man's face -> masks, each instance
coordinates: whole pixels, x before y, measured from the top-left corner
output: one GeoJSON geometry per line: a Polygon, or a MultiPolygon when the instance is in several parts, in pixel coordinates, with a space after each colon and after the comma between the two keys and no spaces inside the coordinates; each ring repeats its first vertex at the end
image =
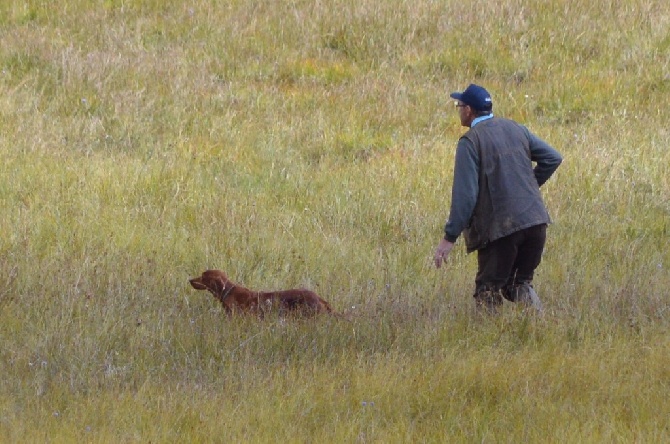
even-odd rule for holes
{"type": "Polygon", "coordinates": [[[469,127],[474,119],[475,117],[474,110],[469,106],[460,101],[456,101],[455,105],[458,109],[460,121],[462,126],[469,127]]]}

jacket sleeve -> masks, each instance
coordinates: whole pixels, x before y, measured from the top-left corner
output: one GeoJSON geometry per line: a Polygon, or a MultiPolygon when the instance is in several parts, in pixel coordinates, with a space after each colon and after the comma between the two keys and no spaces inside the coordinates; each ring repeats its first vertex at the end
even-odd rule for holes
{"type": "Polygon", "coordinates": [[[445,226],[445,239],[450,242],[455,242],[462,232],[468,225],[477,202],[479,186],[479,159],[472,143],[465,138],[461,138],[458,143],[456,151],[454,170],[451,205],[449,218],[445,226]]]}
{"type": "Polygon", "coordinates": [[[531,160],[537,164],[534,169],[534,173],[539,187],[541,186],[549,179],[559,166],[563,160],[561,154],[546,142],[529,131],[526,127],[522,126],[528,137],[530,146],[531,160]]]}

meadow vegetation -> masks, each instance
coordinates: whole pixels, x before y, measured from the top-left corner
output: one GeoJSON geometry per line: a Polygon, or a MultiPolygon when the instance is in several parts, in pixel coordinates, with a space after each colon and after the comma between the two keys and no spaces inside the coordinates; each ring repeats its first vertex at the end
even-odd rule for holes
{"type": "Polygon", "coordinates": [[[670,440],[670,256],[667,250],[670,230],[670,9],[665,0],[574,0],[477,2],[418,0],[255,1],[23,0],[0,4],[0,442],[661,442],[670,440]],[[434,270],[431,259],[448,215],[454,148],[462,131],[449,94],[473,82],[484,85],[493,95],[496,114],[519,120],[562,152],[565,162],[542,190],[554,222],[535,285],[547,309],[544,317],[531,317],[509,304],[498,318],[481,319],[471,311],[476,258],[459,242],[445,269],[434,270]],[[353,320],[228,319],[211,297],[188,287],[188,279],[208,268],[224,269],[233,280],[253,289],[311,287],[353,320]]]}

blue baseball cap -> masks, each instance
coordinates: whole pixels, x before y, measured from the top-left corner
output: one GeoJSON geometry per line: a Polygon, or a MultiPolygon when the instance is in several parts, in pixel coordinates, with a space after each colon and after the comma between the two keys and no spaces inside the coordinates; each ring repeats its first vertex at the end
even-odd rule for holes
{"type": "Polygon", "coordinates": [[[478,111],[488,111],[492,110],[493,103],[490,94],[482,87],[471,83],[463,92],[455,92],[450,95],[450,97],[460,101],[478,111]]]}

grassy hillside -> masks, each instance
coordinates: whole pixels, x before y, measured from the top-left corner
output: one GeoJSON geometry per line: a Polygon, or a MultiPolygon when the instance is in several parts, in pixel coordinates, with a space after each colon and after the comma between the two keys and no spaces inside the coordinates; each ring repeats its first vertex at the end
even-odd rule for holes
{"type": "Polygon", "coordinates": [[[342,0],[259,2],[252,0],[212,1],[61,0],[0,3],[0,374],[0,442],[659,442],[669,440],[670,296],[670,174],[670,10],[664,1],[505,0],[500,2],[342,0]],[[547,249],[535,283],[548,311],[543,318],[528,318],[510,303],[496,319],[479,319],[471,310],[476,259],[459,242],[445,269],[435,270],[430,260],[448,214],[455,144],[462,131],[449,94],[473,82],[492,92],[496,114],[516,119],[557,148],[566,160],[542,192],[553,219],[547,249]],[[187,280],[208,268],[224,269],[234,281],[256,290],[310,286],[353,320],[227,319],[212,297],[191,289],[187,280]]]}

